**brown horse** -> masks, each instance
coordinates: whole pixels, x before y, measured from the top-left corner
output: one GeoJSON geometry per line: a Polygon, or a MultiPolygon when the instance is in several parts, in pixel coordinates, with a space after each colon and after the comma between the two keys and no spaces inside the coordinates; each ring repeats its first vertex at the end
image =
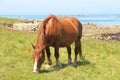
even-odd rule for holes
{"type": "Polygon", "coordinates": [[[52,63],[50,57],[50,51],[49,46],[53,46],[55,51],[55,54],[54,55],[56,59],[56,67],[60,67],[61,65],[59,61],[59,48],[61,47],[65,47],[67,48],[68,56],[68,64],[72,63],[71,62],[71,49],[70,44],[74,42],[75,42],[75,54],[74,65],[77,65],[77,56],[79,52],[81,59],[84,59],[82,55],[81,45],[81,41],[80,41],[82,34],[82,26],[80,22],[75,18],[71,17],[58,18],[54,15],[51,15],[47,17],[42,23],[38,31],[38,34],[36,43],[35,47],[34,45],[32,45],[34,49],[33,57],[34,59],[34,63],[33,72],[38,72],[38,71],[41,67],[41,66],[43,63],[45,59],[45,55],[44,50],[46,50],[47,57],[48,61],[48,65],[51,65],[52,63]]]}

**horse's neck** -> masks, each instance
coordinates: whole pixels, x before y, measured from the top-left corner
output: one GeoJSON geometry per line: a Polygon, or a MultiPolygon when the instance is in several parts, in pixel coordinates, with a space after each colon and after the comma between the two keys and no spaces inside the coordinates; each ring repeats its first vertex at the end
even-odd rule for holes
{"type": "Polygon", "coordinates": [[[45,43],[45,38],[43,34],[41,33],[37,38],[36,46],[41,48],[45,48],[46,44],[45,43]]]}

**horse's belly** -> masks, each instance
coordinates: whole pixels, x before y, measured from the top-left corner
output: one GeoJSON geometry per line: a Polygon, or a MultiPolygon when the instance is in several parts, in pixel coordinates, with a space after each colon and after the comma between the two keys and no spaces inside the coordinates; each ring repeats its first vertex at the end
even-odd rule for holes
{"type": "Polygon", "coordinates": [[[50,46],[56,47],[54,46],[58,45],[60,47],[64,47],[68,46],[74,42],[76,40],[77,36],[78,35],[73,35],[67,36],[63,35],[65,36],[62,36],[62,38],[56,39],[58,38],[54,39],[50,39],[49,37],[49,42],[46,43],[50,46]]]}
{"type": "Polygon", "coordinates": [[[55,47],[56,45],[60,47],[64,47],[68,46],[75,41],[71,40],[67,40],[65,41],[59,41],[49,42],[47,45],[55,47]]]}
{"type": "Polygon", "coordinates": [[[78,35],[76,35],[72,34],[74,35],[64,36],[65,37],[61,39],[59,43],[60,48],[61,47],[65,47],[68,46],[74,42],[76,40],[77,36],[78,35]]]}
{"type": "Polygon", "coordinates": [[[64,47],[68,46],[73,42],[60,42],[59,45],[59,47],[64,47]]]}

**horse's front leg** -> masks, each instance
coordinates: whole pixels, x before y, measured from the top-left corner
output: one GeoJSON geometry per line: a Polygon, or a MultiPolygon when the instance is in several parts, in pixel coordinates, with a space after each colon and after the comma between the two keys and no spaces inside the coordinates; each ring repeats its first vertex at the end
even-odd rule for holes
{"type": "Polygon", "coordinates": [[[47,70],[51,67],[52,63],[50,56],[51,56],[50,50],[48,45],[46,48],[47,60],[46,70],[47,70]]]}
{"type": "Polygon", "coordinates": [[[56,68],[58,69],[62,67],[62,66],[59,61],[59,47],[57,46],[55,47],[55,51],[54,55],[56,59],[56,68]]]}

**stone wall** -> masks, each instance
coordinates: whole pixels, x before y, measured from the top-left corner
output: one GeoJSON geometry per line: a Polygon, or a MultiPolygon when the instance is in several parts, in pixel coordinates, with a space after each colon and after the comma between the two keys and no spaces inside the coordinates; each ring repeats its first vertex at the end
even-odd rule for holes
{"type": "Polygon", "coordinates": [[[110,41],[114,42],[115,41],[120,41],[120,26],[115,25],[109,26],[100,25],[92,24],[83,24],[83,37],[87,38],[91,38],[101,40],[110,41]]]}
{"type": "Polygon", "coordinates": [[[30,32],[33,31],[37,31],[38,28],[41,22],[32,22],[34,23],[31,22],[29,23],[14,23],[13,25],[13,29],[22,31],[26,31],[30,32]]]}

